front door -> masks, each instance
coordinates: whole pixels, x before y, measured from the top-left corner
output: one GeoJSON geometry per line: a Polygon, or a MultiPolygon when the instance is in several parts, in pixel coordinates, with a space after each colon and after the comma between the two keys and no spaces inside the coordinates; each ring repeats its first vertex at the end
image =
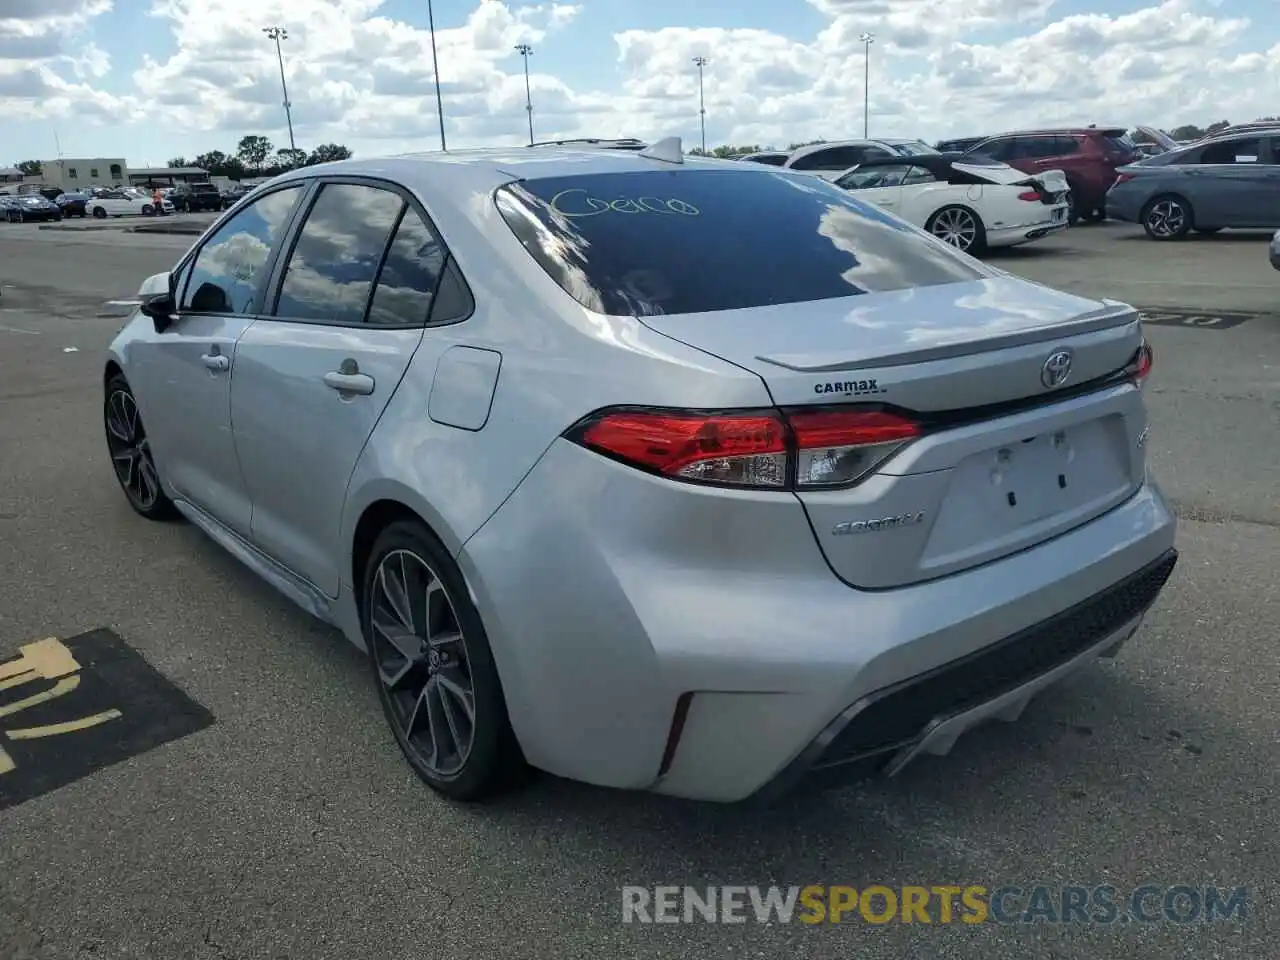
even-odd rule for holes
{"type": "Polygon", "coordinates": [[[140,352],[130,372],[159,470],[178,497],[188,501],[232,530],[248,538],[252,511],[232,436],[230,413],[230,385],[236,374],[237,345],[259,308],[266,267],[303,189],[300,185],[264,196],[223,225],[179,272],[177,286],[178,318],[170,327],[135,345],[140,352]]]}
{"type": "Polygon", "coordinates": [[[379,185],[355,181],[324,182],[299,230],[297,242],[280,275],[275,308],[246,331],[239,344],[231,401],[237,448],[253,503],[252,538],[260,549],[331,596],[336,596],[343,564],[339,542],[342,511],[350,478],[366,443],[397,388],[422,338],[444,254],[421,215],[398,193],[379,185]]]}

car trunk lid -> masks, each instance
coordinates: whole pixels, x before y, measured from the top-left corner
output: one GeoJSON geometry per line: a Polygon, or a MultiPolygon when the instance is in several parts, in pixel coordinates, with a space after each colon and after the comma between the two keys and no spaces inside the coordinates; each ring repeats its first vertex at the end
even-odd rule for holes
{"type": "Polygon", "coordinates": [[[862,588],[891,588],[949,574],[1005,556],[1077,527],[1126,500],[1143,483],[1145,414],[1137,389],[1116,374],[1132,360],[1142,342],[1137,312],[1121,303],[1083,299],[1006,277],[751,310],[639,318],[650,329],[756,372],[780,408],[802,411],[856,405],[897,412],[917,422],[921,433],[854,486],[799,491],[819,544],[834,572],[848,583],[862,588]]]}

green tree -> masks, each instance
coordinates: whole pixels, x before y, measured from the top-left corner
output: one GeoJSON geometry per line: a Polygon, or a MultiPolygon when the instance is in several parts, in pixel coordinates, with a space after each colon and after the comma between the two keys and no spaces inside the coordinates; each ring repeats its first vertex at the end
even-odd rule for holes
{"type": "Polygon", "coordinates": [[[183,168],[190,166],[186,158],[181,156],[177,156],[169,159],[167,162],[167,166],[172,169],[183,168]]]}
{"type": "Polygon", "coordinates": [[[16,169],[25,176],[38,176],[42,175],[42,166],[40,161],[36,160],[29,160],[16,163],[16,169]]]}
{"type": "Polygon", "coordinates": [[[278,171],[283,172],[301,167],[307,164],[308,158],[306,151],[300,149],[286,148],[281,148],[276,151],[274,166],[278,171]]]}
{"type": "Polygon", "coordinates": [[[1205,135],[1207,136],[1215,134],[1231,126],[1230,122],[1227,120],[1220,120],[1209,125],[1205,130],[1205,135]]]}
{"type": "Polygon", "coordinates": [[[240,140],[237,146],[236,155],[246,168],[255,169],[261,169],[273,152],[274,148],[272,143],[267,137],[256,135],[247,135],[240,140]]]}
{"type": "Polygon", "coordinates": [[[314,148],[307,159],[307,165],[313,165],[323,163],[350,159],[353,153],[346,147],[339,144],[332,143],[320,145],[314,148]]]}

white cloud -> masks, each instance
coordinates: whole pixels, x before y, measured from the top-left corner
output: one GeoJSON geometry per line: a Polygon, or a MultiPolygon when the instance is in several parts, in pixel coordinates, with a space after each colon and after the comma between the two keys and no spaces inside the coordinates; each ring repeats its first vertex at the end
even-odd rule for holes
{"type": "MultiPolygon", "coordinates": [[[[1056,0],[808,0],[827,22],[815,35],[789,37],[745,26],[624,30],[615,34],[617,80],[573,88],[555,76],[555,62],[537,54],[530,61],[537,133],[544,138],[579,135],[697,135],[697,55],[708,56],[705,85],[709,139],[716,142],[775,143],[858,135],[862,125],[863,31],[876,34],[871,53],[871,133],[920,136],[978,134],[1029,125],[1099,122],[1167,124],[1249,119],[1275,110],[1266,93],[1280,83],[1280,45],[1267,51],[1256,38],[1261,27],[1211,0],[1164,0],[1124,14],[1059,15],[1056,0]]],[[[129,79],[113,75],[115,96],[94,88],[112,69],[106,54],[92,42],[91,25],[112,0],[2,0],[0,22],[0,114],[48,117],[66,113],[115,126],[161,111],[174,130],[196,129],[224,150],[243,134],[264,132],[284,144],[278,64],[261,26],[275,22],[288,26],[283,52],[299,143],[344,142],[365,151],[417,148],[434,137],[437,123],[430,42],[425,26],[397,22],[384,15],[382,0],[152,0],[150,14],[171,31],[172,46],[149,54],[129,79]]],[[[531,5],[481,0],[461,27],[437,30],[437,48],[451,145],[520,141],[524,135],[524,79],[513,45],[580,28],[594,8],[555,1],[531,5]]]]}

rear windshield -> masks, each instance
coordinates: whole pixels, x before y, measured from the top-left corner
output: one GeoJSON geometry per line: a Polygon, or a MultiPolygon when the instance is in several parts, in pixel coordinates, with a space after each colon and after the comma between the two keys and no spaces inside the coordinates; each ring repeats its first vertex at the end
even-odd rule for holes
{"type": "Polygon", "coordinates": [[[655,170],[525,180],[499,188],[496,199],[502,216],[532,256],[567,293],[594,312],[618,316],[697,313],[811,301],[981,279],[987,275],[981,268],[902,222],[816,177],[800,176],[762,166],[740,170],[655,170]]]}

